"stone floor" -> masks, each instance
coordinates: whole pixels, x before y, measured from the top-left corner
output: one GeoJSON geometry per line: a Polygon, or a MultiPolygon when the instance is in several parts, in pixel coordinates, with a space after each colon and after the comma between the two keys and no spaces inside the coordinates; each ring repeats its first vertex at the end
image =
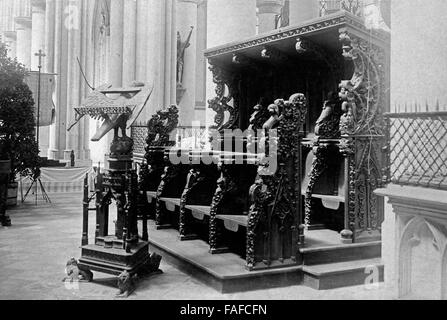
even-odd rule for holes
{"type": "MultiPolygon", "coordinates": [[[[96,283],[80,283],[78,287],[63,283],[65,263],[70,257],[79,257],[82,222],[82,196],[78,194],[49,194],[53,204],[47,204],[39,199],[37,206],[33,198],[29,198],[26,203],[8,211],[12,221],[12,228],[0,227],[0,299],[51,299],[71,300],[86,299],[92,300],[103,299],[114,299],[116,291],[116,279],[104,274],[95,273],[96,283]]],[[[229,294],[222,294],[163,261],[161,267],[165,273],[141,280],[134,294],[127,299],[148,300],[194,300],[201,299],[205,300],[224,299],[234,300],[279,299],[290,299],[294,300],[309,299],[353,300],[360,299],[392,299],[391,291],[383,283],[374,288],[362,286],[323,291],[318,291],[302,286],[297,286],[229,294]]],[[[90,220],[94,220],[94,212],[90,220]]]]}

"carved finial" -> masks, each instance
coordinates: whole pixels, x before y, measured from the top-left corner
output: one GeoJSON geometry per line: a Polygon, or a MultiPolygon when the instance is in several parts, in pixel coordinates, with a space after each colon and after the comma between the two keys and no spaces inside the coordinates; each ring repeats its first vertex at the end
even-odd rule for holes
{"type": "Polygon", "coordinates": [[[441,110],[440,109],[439,99],[437,99],[436,102],[436,107],[435,107],[437,112],[441,110]]]}
{"type": "Polygon", "coordinates": [[[429,107],[427,99],[425,104],[426,110],[426,112],[429,112],[429,107]]]}

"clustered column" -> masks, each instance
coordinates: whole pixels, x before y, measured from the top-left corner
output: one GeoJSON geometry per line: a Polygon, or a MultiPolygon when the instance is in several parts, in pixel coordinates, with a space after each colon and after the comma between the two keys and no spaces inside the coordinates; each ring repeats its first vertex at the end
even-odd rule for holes
{"type": "Polygon", "coordinates": [[[32,34],[31,29],[32,21],[30,17],[16,17],[15,20],[16,25],[17,43],[17,60],[21,63],[25,65],[25,67],[30,68],[31,64],[31,36],[32,34]]]}
{"type": "Polygon", "coordinates": [[[258,11],[258,34],[262,34],[270,31],[276,29],[276,20],[278,15],[280,15],[282,8],[284,4],[284,0],[256,0],[256,4],[258,11]]]}

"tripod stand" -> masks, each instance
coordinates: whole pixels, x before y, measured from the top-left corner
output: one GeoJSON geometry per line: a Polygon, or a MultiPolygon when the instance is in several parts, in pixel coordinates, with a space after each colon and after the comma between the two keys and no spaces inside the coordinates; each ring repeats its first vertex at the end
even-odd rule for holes
{"type": "Polygon", "coordinates": [[[52,203],[41,181],[40,176],[40,169],[37,174],[36,174],[31,178],[32,182],[22,200],[22,204],[26,199],[28,197],[29,193],[33,187],[34,185],[35,191],[35,203],[37,206],[38,198],[38,193],[39,185],[41,190],[42,196],[46,203],[52,203]]]}
{"type": "MultiPolygon", "coordinates": [[[[38,73],[38,80],[37,103],[37,109],[36,130],[37,145],[39,148],[39,136],[40,118],[41,82],[42,56],[43,57],[47,56],[40,49],[38,53],[34,54],[39,58],[38,73]]],[[[41,169],[37,168],[32,178],[32,182],[25,195],[22,200],[22,204],[26,199],[33,186],[35,186],[35,201],[37,206],[38,196],[38,189],[40,185],[43,198],[47,203],[51,203],[51,201],[47,194],[43,185],[40,178],[40,170],[41,169]]]]}

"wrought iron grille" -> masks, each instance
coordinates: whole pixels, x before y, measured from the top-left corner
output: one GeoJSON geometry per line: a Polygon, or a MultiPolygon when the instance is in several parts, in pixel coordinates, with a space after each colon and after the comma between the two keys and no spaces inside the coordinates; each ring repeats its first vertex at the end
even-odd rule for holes
{"type": "Polygon", "coordinates": [[[389,168],[388,177],[391,182],[403,185],[414,185],[439,189],[447,189],[447,112],[422,112],[418,113],[398,113],[386,115],[389,138],[389,151],[388,156],[389,168]]]}
{"type": "Polygon", "coordinates": [[[334,13],[338,11],[343,10],[347,11],[357,16],[362,16],[363,6],[363,0],[320,0],[320,16],[323,16],[334,13]]]}
{"type": "Polygon", "coordinates": [[[144,123],[138,123],[140,124],[136,124],[131,127],[131,136],[134,142],[134,155],[137,157],[143,157],[145,153],[146,139],[148,135],[148,128],[146,124],[144,123]]]}

